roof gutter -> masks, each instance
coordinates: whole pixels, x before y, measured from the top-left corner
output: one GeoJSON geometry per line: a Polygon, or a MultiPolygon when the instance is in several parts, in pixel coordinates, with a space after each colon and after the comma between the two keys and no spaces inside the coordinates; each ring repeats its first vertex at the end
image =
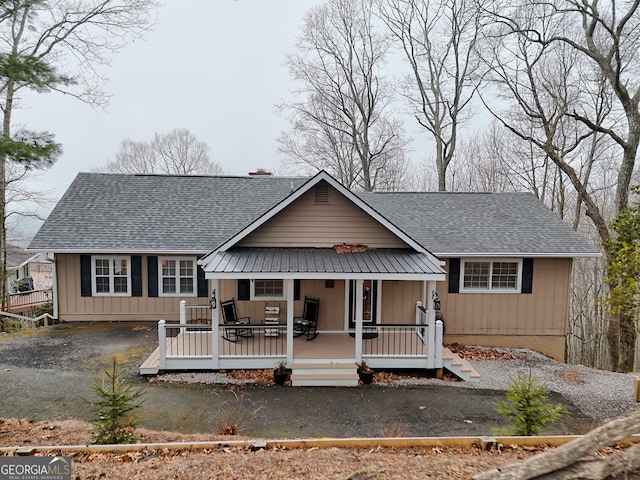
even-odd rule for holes
{"type": "Polygon", "coordinates": [[[245,279],[249,277],[253,279],[308,279],[321,280],[325,279],[334,280],[342,280],[365,279],[409,281],[407,280],[426,281],[445,281],[446,277],[446,273],[387,273],[365,272],[348,272],[344,273],[326,272],[205,272],[205,279],[245,279]]]}
{"type": "Polygon", "coordinates": [[[435,255],[440,258],[455,258],[459,257],[474,258],[528,258],[599,258],[603,256],[601,252],[585,253],[575,253],[567,252],[542,253],[538,252],[534,253],[523,252],[511,253],[482,252],[478,253],[470,252],[434,252],[435,255]]]}
{"type": "Polygon", "coordinates": [[[178,250],[156,249],[150,249],[146,248],[144,249],[88,249],[84,250],[72,249],[27,249],[28,251],[32,251],[40,253],[69,254],[137,254],[160,255],[204,255],[210,251],[208,250],[178,250]]]}

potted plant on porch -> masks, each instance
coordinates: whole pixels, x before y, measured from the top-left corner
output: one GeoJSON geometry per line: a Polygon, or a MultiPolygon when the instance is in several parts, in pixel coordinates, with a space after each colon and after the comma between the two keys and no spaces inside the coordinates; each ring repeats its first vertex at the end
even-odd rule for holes
{"type": "Polygon", "coordinates": [[[285,360],[280,360],[274,370],[274,381],[276,385],[284,385],[289,378],[290,372],[288,368],[285,360]]]}
{"type": "Polygon", "coordinates": [[[374,371],[370,369],[365,360],[361,361],[363,362],[357,364],[357,372],[362,383],[363,384],[372,384],[374,376],[374,371]]]}

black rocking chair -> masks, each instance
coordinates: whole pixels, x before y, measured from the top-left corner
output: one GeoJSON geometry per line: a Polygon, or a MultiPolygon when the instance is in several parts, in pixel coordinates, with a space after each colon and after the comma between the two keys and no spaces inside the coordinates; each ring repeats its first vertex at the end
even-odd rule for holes
{"type": "Polygon", "coordinates": [[[223,322],[225,326],[235,326],[232,328],[225,328],[224,331],[223,338],[231,342],[238,342],[243,337],[253,337],[253,330],[250,328],[238,328],[239,325],[249,325],[251,317],[238,317],[235,304],[235,300],[232,297],[232,299],[220,302],[221,310],[222,310],[223,322]]]}
{"type": "Polygon", "coordinates": [[[319,299],[305,297],[305,300],[302,317],[294,317],[294,329],[293,327],[294,336],[306,335],[308,340],[313,340],[318,335],[317,328],[319,305],[319,299]]]}

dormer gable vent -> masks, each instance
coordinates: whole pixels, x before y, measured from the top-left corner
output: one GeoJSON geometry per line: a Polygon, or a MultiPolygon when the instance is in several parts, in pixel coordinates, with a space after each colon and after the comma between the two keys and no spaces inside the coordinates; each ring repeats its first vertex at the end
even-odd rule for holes
{"type": "Polygon", "coordinates": [[[329,203],[329,183],[322,182],[317,184],[314,188],[315,198],[315,204],[325,204],[329,203]]]}

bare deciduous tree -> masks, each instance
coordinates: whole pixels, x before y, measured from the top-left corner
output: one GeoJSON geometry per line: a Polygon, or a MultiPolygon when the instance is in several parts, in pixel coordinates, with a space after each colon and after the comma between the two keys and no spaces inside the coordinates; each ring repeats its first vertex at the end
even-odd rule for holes
{"type": "Polygon", "coordinates": [[[148,174],[152,173],[186,175],[215,175],[223,173],[221,166],[209,158],[209,146],[199,139],[187,129],[175,129],[167,134],[156,134],[152,142],[124,140],[121,144],[114,161],[109,162],[100,170],[113,173],[148,174]]]}
{"type": "Polygon", "coordinates": [[[325,4],[314,7],[306,14],[302,34],[298,40],[296,52],[288,56],[287,61],[291,78],[301,85],[295,92],[299,99],[279,106],[282,110],[288,112],[293,131],[281,135],[278,140],[280,151],[287,155],[289,164],[303,168],[326,169],[348,187],[366,190],[398,188],[406,169],[404,133],[398,121],[393,118],[391,93],[381,72],[390,44],[389,39],[375,31],[368,0],[330,0],[325,4]]]}
{"type": "Polygon", "coordinates": [[[38,181],[45,173],[41,170],[35,170],[26,165],[11,162],[6,164],[6,182],[5,187],[6,209],[5,223],[8,234],[9,240],[26,239],[29,233],[25,231],[25,224],[32,220],[44,220],[45,217],[42,212],[43,207],[49,207],[55,203],[55,199],[50,190],[36,190],[32,187],[28,189],[24,183],[38,181]]]}
{"type": "MultiPolygon", "coordinates": [[[[619,147],[615,169],[617,174],[613,216],[628,205],[628,193],[640,141],[640,85],[637,74],[640,65],[636,53],[640,43],[640,20],[638,16],[639,1],[625,3],[565,0],[558,2],[524,0],[500,5],[500,9],[490,12],[495,21],[491,36],[500,39],[500,45],[493,49],[490,67],[518,111],[519,119],[502,112],[496,115],[512,132],[541,150],[554,162],[571,183],[603,242],[611,236],[606,213],[599,204],[588,184],[592,164],[582,164],[582,171],[571,164],[571,159],[580,148],[589,152],[592,162],[601,138],[606,136],[619,147]],[[589,101],[588,96],[595,97],[599,100],[589,101]]],[[[633,365],[635,329],[630,319],[620,316],[610,318],[608,336],[613,368],[629,372],[633,365]]]]}
{"type": "Polygon", "coordinates": [[[475,53],[482,19],[472,1],[462,0],[450,0],[439,2],[427,2],[420,0],[378,0],[378,14],[390,30],[400,46],[412,72],[404,79],[403,94],[410,105],[413,114],[420,125],[432,136],[435,143],[435,161],[438,177],[438,188],[441,192],[447,189],[447,168],[455,156],[460,126],[471,116],[470,103],[475,90],[473,79],[478,70],[479,62],[475,53]]]}
{"type": "MultiPolygon", "coordinates": [[[[39,0],[7,0],[0,3],[0,57],[9,60],[10,72],[3,68],[3,73],[0,77],[0,108],[2,112],[2,142],[13,142],[12,147],[20,147],[21,140],[12,135],[12,114],[19,102],[20,91],[35,88],[42,91],[58,90],[96,106],[104,106],[109,97],[99,88],[104,79],[100,74],[99,65],[108,65],[112,54],[123,46],[131,39],[141,36],[153,24],[149,14],[156,5],[156,0],[61,0],[54,2],[39,0]]],[[[3,149],[0,159],[0,279],[5,278],[6,266],[6,227],[4,220],[7,214],[5,185],[7,181],[6,166],[15,156],[3,149]]],[[[47,135],[37,146],[47,146],[57,153],[60,148],[47,135]]],[[[5,281],[1,281],[0,296],[4,300],[5,281]]]]}

